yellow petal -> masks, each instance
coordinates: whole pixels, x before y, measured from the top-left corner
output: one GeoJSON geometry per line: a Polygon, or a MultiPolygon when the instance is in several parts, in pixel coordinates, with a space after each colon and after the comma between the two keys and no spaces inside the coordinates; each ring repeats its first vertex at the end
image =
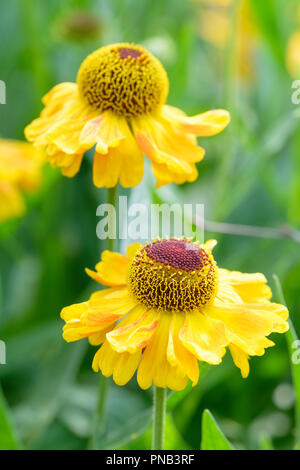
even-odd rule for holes
{"type": "Polygon", "coordinates": [[[101,344],[106,340],[106,336],[113,328],[115,324],[111,324],[106,328],[99,332],[95,333],[94,333],[88,337],[88,339],[89,343],[93,346],[97,346],[101,344]]]}
{"type": "Polygon", "coordinates": [[[164,185],[174,183],[178,184],[182,184],[186,182],[192,182],[196,180],[198,176],[198,172],[194,164],[189,164],[191,171],[189,174],[185,173],[177,173],[170,171],[167,165],[163,164],[158,164],[152,161],[152,167],[154,175],[156,179],[156,187],[158,188],[164,185]]]}
{"type": "Polygon", "coordinates": [[[31,122],[25,129],[25,136],[29,141],[41,144],[46,145],[48,141],[47,137],[47,133],[54,124],[61,118],[63,110],[66,105],[73,104],[77,99],[77,85],[72,83],[62,83],[62,84],[55,86],[42,100],[45,106],[41,113],[40,117],[31,122]]]}
{"type": "Polygon", "coordinates": [[[122,353],[118,353],[113,350],[108,342],[109,341],[105,341],[101,348],[97,352],[94,357],[92,365],[93,370],[98,373],[99,369],[105,377],[109,377],[113,374],[113,379],[117,385],[121,386],[126,384],[130,380],[134,374],[138,365],[140,358],[140,351],[134,354],[131,354],[127,352],[122,353]]]}
{"type": "Polygon", "coordinates": [[[96,292],[92,294],[89,300],[89,304],[92,309],[97,310],[104,313],[113,313],[122,316],[129,312],[138,302],[134,299],[126,288],[122,287],[123,288],[109,288],[96,292]]]}
{"type": "Polygon", "coordinates": [[[101,342],[105,339],[105,334],[112,329],[114,325],[120,318],[128,313],[136,304],[129,294],[126,289],[117,289],[111,288],[93,294],[89,301],[76,304],[65,307],[61,313],[61,317],[67,322],[63,328],[63,336],[66,341],[75,341],[87,337],[91,337],[89,341],[93,344],[101,342]]]}
{"type": "MultiPolygon", "coordinates": [[[[74,155],[65,154],[65,153],[59,150],[56,151],[50,154],[47,152],[48,159],[53,167],[60,167],[63,175],[69,177],[75,176],[78,172],[80,168],[83,157],[83,154],[79,155],[74,154],[74,155]]],[[[49,148],[52,150],[52,147],[49,148]]]]}
{"type": "Polygon", "coordinates": [[[229,124],[230,120],[230,115],[227,110],[217,109],[213,110],[191,117],[183,116],[178,113],[175,109],[170,106],[165,105],[163,108],[163,116],[170,121],[175,123],[185,132],[190,133],[194,135],[206,137],[215,135],[219,133],[229,124]]]}
{"type": "Polygon", "coordinates": [[[181,133],[173,126],[166,121],[145,116],[142,118],[136,118],[133,122],[133,127],[137,141],[141,149],[149,159],[158,164],[166,164],[169,170],[175,173],[191,173],[191,167],[189,163],[193,163],[202,160],[205,152],[203,148],[199,147],[193,139],[183,133],[181,133]]]}
{"type": "Polygon", "coordinates": [[[183,345],[200,360],[212,364],[220,364],[225,353],[225,347],[228,343],[222,322],[207,317],[198,311],[186,312],[184,323],[179,333],[179,337],[183,345]]]}
{"type": "Polygon", "coordinates": [[[213,239],[209,239],[211,240],[208,240],[204,243],[200,245],[200,246],[206,250],[211,251],[213,251],[214,248],[217,244],[217,240],[213,239]]]}
{"type": "Polygon", "coordinates": [[[80,302],[82,303],[73,304],[62,309],[60,315],[63,320],[67,322],[67,321],[76,319],[80,319],[81,315],[88,309],[88,302],[80,302]]]}
{"type": "Polygon", "coordinates": [[[118,324],[116,328],[107,335],[107,339],[113,349],[119,353],[127,351],[132,354],[146,347],[153,335],[159,319],[159,313],[154,310],[148,310],[144,305],[138,305],[127,315],[125,319],[118,324]]]}
{"type": "Polygon", "coordinates": [[[210,306],[205,306],[205,314],[212,318],[223,322],[226,329],[226,335],[230,342],[241,348],[245,352],[250,355],[260,355],[262,346],[261,341],[264,337],[269,335],[272,331],[282,331],[287,328],[287,324],[280,316],[273,312],[270,306],[261,303],[251,304],[226,304],[215,299],[215,304],[210,306]]]}
{"type": "Polygon", "coordinates": [[[110,148],[117,147],[126,136],[122,132],[120,123],[121,124],[123,119],[110,112],[106,112],[101,115],[94,118],[88,121],[83,128],[79,139],[81,144],[87,148],[90,148],[96,145],[96,152],[99,154],[107,154],[110,148]]]}
{"type": "Polygon", "coordinates": [[[118,182],[120,172],[121,164],[121,158],[115,158],[115,155],[111,153],[111,149],[107,155],[99,154],[95,151],[93,162],[93,182],[95,186],[100,188],[102,187],[111,188],[116,186],[118,182]]]}
{"type": "Polygon", "coordinates": [[[84,126],[84,119],[73,119],[71,118],[63,120],[52,129],[50,129],[47,135],[49,141],[54,144],[63,152],[67,154],[74,154],[78,153],[83,152],[89,148],[82,146],[79,140],[81,132],[84,126]]]}
{"type": "MultiPolygon", "coordinates": [[[[42,101],[45,106],[51,103],[59,103],[62,107],[70,98],[74,98],[77,94],[78,89],[77,88],[77,84],[72,82],[64,82],[55,86],[43,97],[42,101]]],[[[46,109],[50,109],[47,106],[46,109]]]]}
{"type": "Polygon", "coordinates": [[[134,258],[138,250],[140,250],[143,246],[142,244],[138,242],[134,242],[128,246],[126,251],[126,255],[130,260],[134,258]]]}
{"type": "Polygon", "coordinates": [[[267,281],[264,275],[260,273],[252,273],[254,274],[243,273],[236,271],[231,271],[224,269],[219,269],[219,275],[220,281],[224,281],[228,283],[233,286],[235,290],[244,302],[258,302],[268,300],[272,297],[272,293],[270,287],[266,285],[267,281]]]}
{"type": "Polygon", "coordinates": [[[229,303],[243,304],[243,301],[236,291],[231,285],[226,282],[222,282],[220,279],[218,283],[218,288],[216,296],[216,299],[221,302],[226,304],[229,303]]]}
{"type": "Polygon", "coordinates": [[[181,372],[186,373],[189,378],[193,383],[193,386],[197,384],[199,376],[199,369],[197,360],[195,356],[189,351],[185,348],[179,338],[179,332],[182,327],[184,320],[184,314],[181,312],[177,312],[172,315],[172,317],[169,334],[169,338],[167,350],[167,358],[170,364],[174,367],[178,367],[181,371],[181,372]]]}
{"type": "Polygon", "coordinates": [[[96,272],[86,268],[86,273],[95,280],[100,283],[104,285],[111,286],[119,286],[126,285],[129,262],[128,258],[121,254],[112,252],[108,250],[104,250],[101,255],[101,260],[96,266],[96,272]]]}
{"type": "Polygon", "coordinates": [[[137,378],[139,386],[143,389],[147,389],[153,384],[159,387],[165,388],[167,387],[173,390],[181,390],[185,388],[188,378],[178,367],[173,367],[167,359],[167,350],[169,338],[169,333],[171,318],[171,314],[164,312],[160,315],[160,320],[155,332],[151,340],[144,350],[138,370],[137,378]]]}
{"type": "Polygon", "coordinates": [[[234,362],[237,367],[241,370],[241,374],[243,378],[247,378],[249,374],[249,358],[247,354],[245,353],[238,347],[233,344],[230,344],[229,347],[230,352],[234,362]]]}
{"type": "Polygon", "coordinates": [[[133,187],[139,184],[143,176],[143,156],[125,120],[119,118],[119,124],[120,131],[124,137],[120,142],[118,146],[110,148],[106,155],[101,155],[96,151],[94,158],[93,174],[94,184],[98,187],[114,187],[119,182],[124,187],[133,187]]]}

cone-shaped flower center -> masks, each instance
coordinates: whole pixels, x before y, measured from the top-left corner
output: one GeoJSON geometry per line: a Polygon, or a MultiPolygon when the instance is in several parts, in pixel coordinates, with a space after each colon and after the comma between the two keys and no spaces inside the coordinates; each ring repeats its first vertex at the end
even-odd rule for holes
{"type": "Polygon", "coordinates": [[[217,287],[217,268],[212,254],[190,241],[172,239],[170,240],[157,240],[138,251],[130,266],[129,273],[129,287],[133,295],[142,303],[151,308],[170,311],[189,311],[207,304],[214,298],[217,287]]]}
{"type": "Polygon", "coordinates": [[[119,116],[130,117],[139,116],[153,111],[165,102],[168,94],[168,80],[166,72],[160,62],[145,49],[138,45],[122,43],[100,48],[88,56],[83,62],[79,70],[77,80],[81,97],[94,109],[103,112],[109,109],[119,116]]]}

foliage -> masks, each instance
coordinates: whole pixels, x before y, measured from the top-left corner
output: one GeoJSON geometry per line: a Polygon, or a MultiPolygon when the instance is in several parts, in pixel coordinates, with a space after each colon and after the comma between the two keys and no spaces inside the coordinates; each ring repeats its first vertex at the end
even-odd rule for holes
{"type": "MultiPolygon", "coordinates": [[[[0,44],[0,79],[7,83],[7,105],[0,105],[0,133],[2,137],[23,139],[23,129],[41,110],[41,98],[51,86],[62,81],[74,81],[81,61],[91,50],[111,42],[130,41],[143,43],[160,57],[166,67],[170,81],[169,103],[182,108],[189,114],[216,107],[228,108],[232,115],[231,127],[214,139],[201,139],[207,156],[199,166],[199,178],[195,183],[152,190],[149,184],[142,185],[143,197],[149,201],[196,202],[205,203],[205,217],[210,221],[278,228],[279,238],[260,238],[212,233],[205,236],[219,238],[215,256],[220,266],[247,272],[264,272],[274,288],[271,276],[275,272],[281,280],[295,330],[300,332],[300,252],[296,241],[289,237],[287,227],[300,228],[300,157],[299,123],[293,114],[296,106],[291,103],[292,79],[285,68],[285,52],[288,38],[297,27],[296,0],[290,2],[249,0],[254,29],[250,56],[242,57],[250,71],[247,76],[240,75],[235,48],[241,40],[238,29],[230,28],[232,36],[226,47],[220,48],[202,39],[198,21],[204,13],[204,3],[194,0],[70,0],[49,2],[12,0],[1,4],[0,29],[3,40],[0,44]],[[70,23],[71,14],[88,14],[96,26],[91,34],[75,34],[70,23]]],[[[61,449],[82,449],[90,446],[90,436],[99,378],[90,370],[94,349],[86,343],[63,345],[59,312],[63,306],[85,299],[95,286],[84,273],[84,266],[93,267],[104,244],[96,238],[96,206],[105,200],[105,191],[91,187],[91,161],[86,158],[79,175],[69,181],[47,165],[42,190],[27,199],[28,213],[23,219],[8,222],[0,227],[1,296],[0,338],[7,344],[7,365],[0,365],[0,381],[3,392],[0,396],[0,448],[61,449]]],[[[299,384],[293,389],[289,353],[284,337],[272,335],[277,344],[262,357],[251,359],[249,379],[243,380],[228,356],[221,366],[204,369],[197,387],[169,396],[166,447],[170,449],[188,449],[209,448],[236,448],[294,448],[295,404],[300,402],[299,384]],[[225,438],[209,412],[203,409],[211,410],[224,434],[225,438]]],[[[123,389],[111,384],[104,437],[98,445],[103,448],[145,449],[150,447],[151,392],[138,390],[135,379],[123,389]]],[[[141,188],[132,190],[131,199],[139,199],[141,188]]],[[[298,383],[299,370],[294,366],[294,381],[298,383]]],[[[234,10],[229,21],[234,21],[234,10]]]]}

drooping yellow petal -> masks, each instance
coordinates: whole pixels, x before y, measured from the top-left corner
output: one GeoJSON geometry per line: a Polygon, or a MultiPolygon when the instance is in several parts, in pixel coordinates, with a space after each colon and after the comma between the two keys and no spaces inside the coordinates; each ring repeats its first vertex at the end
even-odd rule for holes
{"type": "Polygon", "coordinates": [[[143,389],[147,389],[153,384],[159,387],[165,388],[167,387],[173,390],[182,390],[186,385],[188,378],[185,372],[183,372],[177,367],[172,366],[168,360],[167,355],[167,350],[169,338],[169,333],[171,318],[171,314],[164,311],[160,318],[159,323],[151,340],[144,350],[138,370],[137,378],[139,386],[143,389]]]}
{"type": "Polygon", "coordinates": [[[119,117],[110,112],[106,112],[101,115],[94,118],[88,121],[83,128],[79,138],[81,144],[87,148],[90,148],[96,145],[96,152],[99,154],[107,154],[110,148],[114,148],[120,145],[121,141],[126,138],[122,131],[122,118],[119,117]]]}
{"type": "Polygon", "coordinates": [[[66,341],[75,341],[89,336],[92,344],[98,344],[105,339],[105,334],[112,329],[114,325],[120,318],[128,313],[136,304],[135,299],[134,301],[125,288],[120,289],[112,288],[94,293],[88,301],[66,307],[61,311],[61,317],[65,320],[66,324],[63,328],[63,336],[66,341]]]}
{"type": "Polygon", "coordinates": [[[77,97],[77,84],[73,82],[63,82],[53,87],[47,94],[43,96],[42,101],[45,106],[47,106],[42,112],[43,115],[49,116],[49,114],[53,114],[58,109],[50,109],[52,108],[46,105],[51,104],[56,104],[58,108],[64,106],[68,99],[72,98],[77,97]]]}
{"type": "Polygon", "coordinates": [[[80,319],[81,315],[88,309],[88,302],[86,301],[87,302],[76,303],[78,304],[73,304],[62,309],[60,315],[62,319],[66,322],[70,320],[79,319],[80,319]]]}
{"type": "Polygon", "coordinates": [[[171,122],[175,123],[183,131],[195,135],[204,137],[216,135],[226,128],[230,121],[230,114],[225,110],[219,109],[211,110],[201,114],[192,117],[184,116],[178,113],[177,110],[170,106],[166,105],[162,108],[162,113],[165,118],[171,122]]]}
{"type": "MultiPolygon", "coordinates": [[[[97,335],[97,342],[101,337],[101,341],[104,341],[106,332],[113,328],[114,324],[120,317],[120,315],[110,313],[94,312],[88,305],[80,318],[69,319],[63,327],[63,337],[65,341],[70,342],[76,341],[88,337],[93,337],[91,341],[95,340],[95,335],[97,335]]],[[[71,315],[71,310],[73,306],[66,307],[69,311],[68,315],[71,315]]]]}
{"type": "Polygon", "coordinates": [[[62,173],[66,176],[73,177],[79,170],[84,152],[94,145],[83,144],[80,140],[81,133],[86,123],[90,121],[94,117],[94,113],[89,110],[79,99],[77,85],[69,83],[64,83],[55,87],[45,96],[43,100],[45,107],[39,118],[35,119],[31,124],[26,127],[25,132],[26,137],[29,141],[34,143],[38,148],[46,148],[47,158],[54,167],[58,166],[62,168],[62,173]]]}
{"type": "Polygon", "coordinates": [[[88,337],[88,339],[89,343],[93,346],[97,346],[103,343],[106,339],[106,335],[113,329],[115,324],[111,324],[106,328],[100,331],[101,332],[94,333],[88,337]]]}
{"type": "Polygon", "coordinates": [[[228,303],[235,303],[239,305],[244,303],[242,299],[238,294],[232,285],[228,284],[227,282],[223,282],[219,280],[218,285],[218,289],[216,295],[216,299],[223,303],[227,304],[228,303]]]}
{"type": "Polygon", "coordinates": [[[137,118],[132,121],[134,132],[139,146],[145,154],[156,166],[156,172],[163,164],[165,170],[171,174],[175,174],[180,179],[186,181],[191,179],[195,174],[194,162],[202,160],[205,152],[201,147],[197,146],[196,141],[189,136],[181,132],[165,120],[151,116],[144,116],[141,118],[137,118]]]}
{"type": "Polygon", "coordinates": [[[129,312],[133,308],[137,305],[137,301],[136,301],[125,287],[119,288],[109,288],[98,291],[92,294],[89,300],[89,304],[92,308],[105,313],[113,313],[122,316],[129,312]]]}
{"type": "Polygon", "coordinates": [[[152,167],[154,175],[156,179],[156,189],[164,185],[174,183],[178,184],[182,184],[186,182],[192,182],[196,180],[198,176],[198,172],[196,167],[193,163],[189,164],[191,171],[189,174],[183,173],[176,173],[171,171],[166,164],[159,164],[152,161],[152,167]]]}
{"type": "Polygon", "coordinates": [[[63,175],[67,177],[71,177],[75,176],[78,172],[80,168],[83,157],[83,154],[79,155],[73,154],[74,155],[67,154],[61,151],[53,144],[53,148],[49,146],[48,148],[47,155],[49,161],[54,168],[60,167],[63,175]],[[50,153],[49,153],[49,147],[50,147],[50,153]]]}
{"type": "Polygon", "coordinates": [[[63,152],[71,155],[75,154],[82,153],[90,147],[84,147],[80,142],[80,135],[83,128],[85,124],[85,120],[81,118],[77,119],[72,119],[72,116],[70,112],[70,117],[62,121],[47,132],[47,137],[49,141],[54,144],[63,152]]]}
{"type": "Polygon", "coordinates": [[[42,111],[40,117],[31,122],[25,129],[25,136],[30,142],[34,142],[38,146],[44,146],[48,144],[47,134],[51,127],[61,120],[66,108],[68,109],[70,105],[73,106],[77,101],[78,96],[77,89],[77,85],[74,83],[62,83],[52,88],[43,98],[42,101],[46,107],[42,111]]]}
{"type": "Polygon", "coordinates": [[[127,353],[129,352],[118,353],[112,349],[108,341],[105,341],[101,348],[97,352],[94,357],[92,365],[93,370],[98,373],[99,369],[105,377],[109,377],[113,374],[113,379],[116,384],[120,386],[124,385],[131,379],[135,372],[139,362],[141,354],[139,350],[137,353],[133,354],[127,353]]]}
{"type": "Polygon", "coordinates": [[[230,352],[232,357],[235,364],[240,370],[243,378],[247,378],[249,374],[249,356],[238,347],[233,344],[230,344],[229,347],[230,352]]]}
{"type": "Polygon", "coordinates": [[[181,312],[177,312],[172,315],[172,317],[169,334],[169,339],[167,349],[167,358],[172,367],[178,367],[181,372],[186,373],[189,378],[193,383],[193,386],[197,384],[199,376],[199,369],[196,357],[187,349],[183,345],[179,338],[179,332],[181,329],[184,322],[184,314],[181,312]]]}
{"type": "Polygon", "coordinates": [[[249,304],[226,304],[215,299],[215,304],[210,306],[205,306],[205,314],[212,318],[223,322],[226,329],[226,335],[230,342],[241,348],[245,352],[250,355],[260,355],[262,347],[261,340],[274,331],[285,331],[288,327],[287,323],[275,312],[272,311],[271,303],[265,304],[261,303],[249,304]]]}
{"type": "Polygon", "coordinates": [[[147,308],[141,304],[133,309],[117,326],[117,327],[107,335],[107,339],[113,349],[118,352],[121,353],[126,351],[132,354],[137,352],[138,350],[142,350],[150,341],[154,333],[159,320],[159,312],[154,310],[147,310],[147,308]]]}
{"type": "Polygon", "coordinates": [[[225,330],[222,322],[205,316],[199,311],[193,311],[191,312],[186,312],[184,323],[179,333],[179,339],[186,348],[200,360],[212,364],[220,364],[225,353],[225,346],[229,343],[225,335],[225,330]]]}
{"type": "Polygon", "coordinates": [[[143,158],[142,153],[137,144],[133,136],[125,119],[121,118],[118,118],[118,123],[121,134],[125,137],[120,141],[118,146],[111,147],[108,152],[104,155],[101,154],[96,150],[94,158],[93,175],[94,183],[97,187],[113,187],[119,182],[124,187],[132,187],[139,184],[143,176],[143,158]]]}
{"type": "Polygon", "coordinates": [[[267,281],[264,275],[260,273],[252,273],[254,274],[243,273],[236,271],[231,271],[224,269],[219,269],[219,275],[220,281],[224,281],[228,283],[233,286],[235,290],[244,302],[259,302],[269,300],[272,296],[271,288],[267,285],[267,281]]]}
{"type": "Polygon", "coordinates": [[[101,255],[101,260],[95,267],[96,271],[93,271],[87,268],[86,269],[86,273],[95,280],[100,283],[104,285],[111,286],[119,286],[126,285],[127,279],[127,274],[129,263],[129,259],[121,254],[112,252],[108,250],[104,250],[101,255]]]}

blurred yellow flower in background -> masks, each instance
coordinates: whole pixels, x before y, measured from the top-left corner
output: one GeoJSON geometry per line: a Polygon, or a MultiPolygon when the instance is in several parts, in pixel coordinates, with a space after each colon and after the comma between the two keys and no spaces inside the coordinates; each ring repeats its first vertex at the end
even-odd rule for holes
{"type": "Polygon", "coordinates": [[[286,62],[287,68],[291,76],[296,77],[300,77],[300,30],[298,30],[293,33],[290,37],[287,45],[286,56],[286,62]]]}
{"type": "MultiPolygon", "coordinates": [[[[230,11],[234,0],[195,0],[195,2],[200,4],[197,22],[197,30],[198,34],[201,38],[222,50],[226,47],[233,26],[230,11]]],[[[241,77],[247,79],[253,75],[253,57],[257,33],[257,29],[253,20],[252,15],[251,8],[248,0],[242,0],[238,8],[237,17],[237,39],[235,44],[238,72],[241,77]]]]}
{"type": "Polygon", "coordinates": [[[0,223],[10,218],[21,216],[25,211],[25,206],[23,193],[28,193],[33,191],[40,185],[41,175],[41,167],[44,162],[43,154],[32,145],[28,143],[19,141],[0,139],[0,223]]]}
{"type": "Polygon", "coordinates": [[[93,359],[93,369],[108,377],[112,375],[117,385],[125,385],[138,369],[137,378],[140,388],[147,389],[153,384],[159,387],[180,390],[186,386],[189,378],[195,386],[199,378],[198,360],[214,365],[220,364],[228,346],[234,362],[240,369],[243,377],[247,377],[249,370],[249,356],[262,356],[267,348],[275,344],[266,337],[273,332],[284,333],[288,328],[287,320],[288,312],[285,306],[270,302],[272,293],[263,274],[247,274],[218,268],[211,251],[216,243],[213,239],[202,245],[183,238],[166,240],[159,239],[145,245],[134,243],[127,250],[127,256],[107,251],[103,252],[101,260],[96,266],[96,271],[86,270],[91,277],[108,288],[94,293],[88,301],[66,307],[62,310],[61,315],[65,322],[63,337],[68,342],[87,337],[92,345],[102,345],[93,359]]]}
{"type": "Polygon", "coordinates": [[[169,84],[167,75],[161,63],[143,47],[134,44],[122,43],[100,48],[88,56],[82,63],[77,76],[77,83],[63,83],[54,87],[43,99],[45,107],[40,117],[32,122],[25,130],[26,138],[40,148],[46,148],[47,157],[53,166],[59,166],[65,176],[72,177],[79,171],[84,152],[95,146],[93,165],[93,180],[96,187],[114,187],[118,182],[125,187],[137,186],[143,177],[143,153],[150,159],[158,186],[174,182],[179,183],[194,181],[198,175],[195,163],[203,159],[205,150],[197,145],[196,136],[210,136],[220,133],[230,121],[229,112],[222,110],[213,110],[188,118],[181,110],[165,104],[168,94],[169,84]]]}
{"type": "Polygon", "coordinates": [[[292,77],[296,78],[300,78],[300,7],[299,5],[296,17],[296,24],[299,26],[293,31],[288,40],[286,48],[286,66],[289,73],[292,77]]]}

